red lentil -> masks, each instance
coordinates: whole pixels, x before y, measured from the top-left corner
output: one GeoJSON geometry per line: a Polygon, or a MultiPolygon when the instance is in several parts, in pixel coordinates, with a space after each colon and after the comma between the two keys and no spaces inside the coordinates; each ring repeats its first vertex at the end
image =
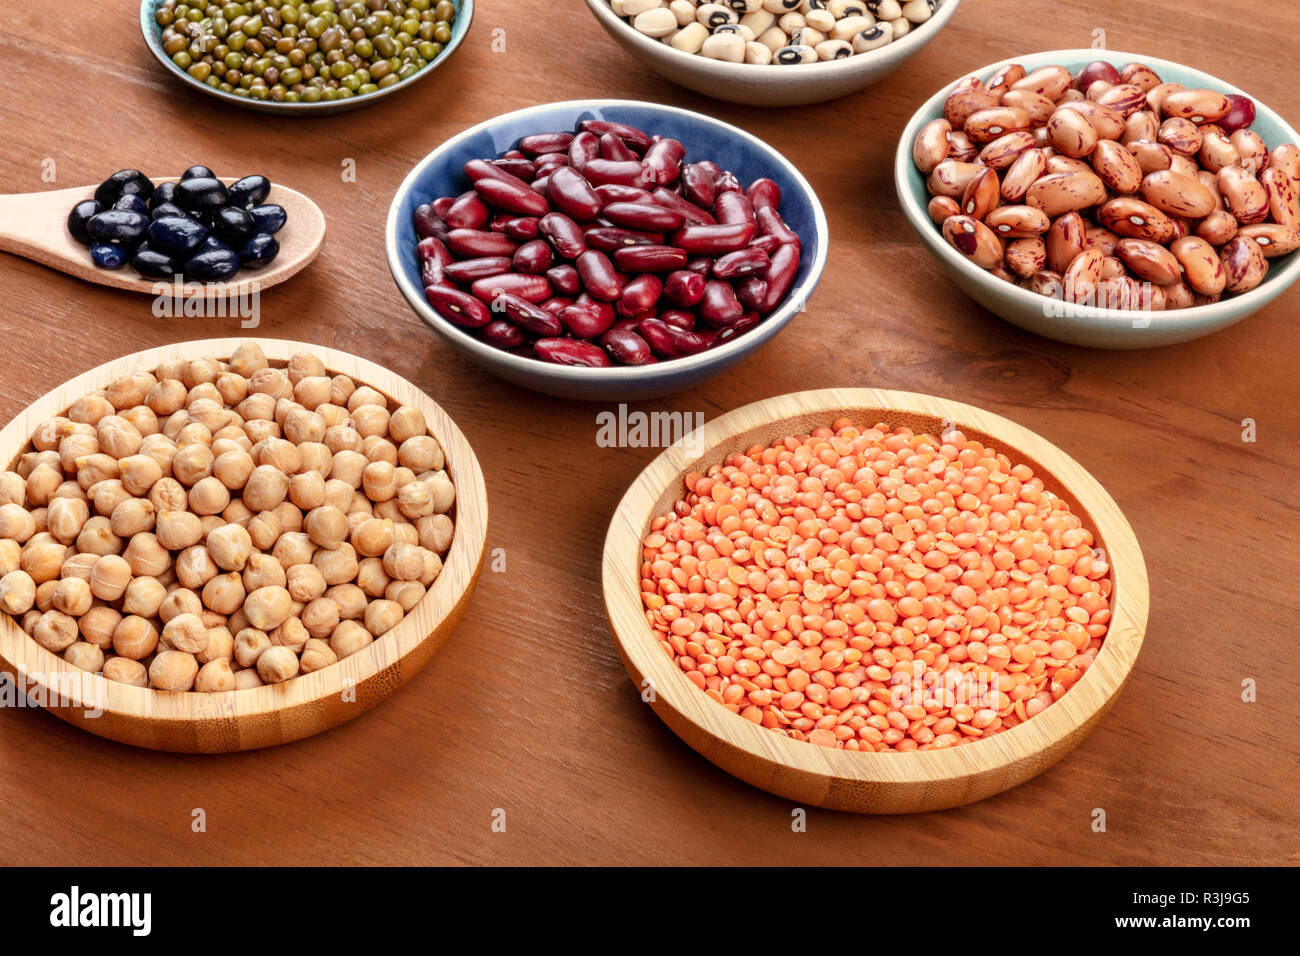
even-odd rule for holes
{"type": "Polygon", "coordinates": [[[879,424],[863,431],[842,418],[829,426],[729,456],[722,465],[685,476],[686,497],[670,513],[655,518],[643,542],[642,589],[647,619],[670,658],[714,701],[752,722],[798,740],[846,750],[897,751],[943,749],[1002,732],[1040,713],[1065,694],[1093,663],[1107,632],[1111,583],[1109,568],[1088,529],[1030,468],[951,430],[940,438],[879,424]]]}

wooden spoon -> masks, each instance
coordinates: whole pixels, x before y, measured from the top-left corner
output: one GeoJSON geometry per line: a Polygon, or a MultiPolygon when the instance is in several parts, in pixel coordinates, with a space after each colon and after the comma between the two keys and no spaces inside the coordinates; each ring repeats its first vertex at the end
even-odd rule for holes
{"type": "MultiPolygon", "coordinates": [[[[97,186],[85,186],[44,192],[0,195],[0,249],[35,261],[81,279],[118,289],[153,295],[160,295],[160,286],[173,287],[174,280],[142,277],[128,264],[119,270],[100,269],[91,259],[88,247],[75,240],[66,226],[68,214],[78,202],[92,197],[97,186]]],[[[265,202],[280,204],[287,213],[287,223],[276,236],[281,248],[277,258],[262,269],[241,269],[232,281],[203,283],[186,278],[185,294],[198,293],[209,299],[245,295],[281,283],[303,269],[318,254],[324,238],[325,222],[322,212],[311,199],[294,190],[274,183],[265,202]]],[[[158,183],[178,180],[172,177],[152,181],[158,183]]],[[[236,178],[221,178],[229,186],[236,178]]]]}

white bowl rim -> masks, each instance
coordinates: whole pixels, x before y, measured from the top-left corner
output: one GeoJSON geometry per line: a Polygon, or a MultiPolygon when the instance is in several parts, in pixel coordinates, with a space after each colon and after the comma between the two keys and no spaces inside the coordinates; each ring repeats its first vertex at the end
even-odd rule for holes
{"type": "MultiPolygon", "coordinates": [[[[1258,112],[1276,123],[1290,142],[1300,145],[1300,134],[1261,99],[1215,76],[1174,61],[1122,51],[1077,48],[1053,50],[1016,56],[963,72],[960,77],[943,86],[914,113],[899,140],[895,161],[895,185],[901,208],[933,254],[967,274],[972,281],[992,293],[1008,296],[1039,308],[1052,299],[1000,279],[973,264],[948,245],[923,208],[913,200],[905,181],[916,172],[911,156],[912,143],[922,124],[941,115],[942,102],[956,83],[968,76],[988,77],[1004,66],[1020,63],[1028,69],[1083,57],[1092,60],[1145,63],[1158,71],[1163,67],[1188,72],[1202,79],[1206,86],[1249,97],[1258,112]]],[[[1086,321],[1094,332],[1155,328],[1165,331],[1215,329],[1232,323],[1263,307],[1300,277],[1300,250],[1281,259],[1282,265],[1270,264],[1267,282],[1247,292],[1210,304],[1168,311],[1106,309],[1068,304],[1068,318],[1086,321]],[[1256,307],[1250,303],[1264,298],[1256,307]]]]}
{"type": "MultiPolygon", "coordinates": [[[[915,26],[901,39],[864,54],[859,54],[838,60],[819,61],[789,67],[793,71],[818,71],[819,76],[848,75],[865,70],[868,64],[886,58],[874,55],[888,50],[893,56],[905,58],[930,42],[931,34],[943,29],[963,0],[943,0],[928,21],[915,26]]],[[[774,64],[732,63],[682,51],[644,35],[613,11],[608,0],[585,0],[586,4],[607,29],[614,24],[626,31],[647,55],[662,51],[707,70],[716,66],[717,71],[746,82],[757,82],[774,77],[771,71],[774,64]]]]}
{"type": "Polygon", "coordinates": [[[591,99],[553,102],[524,108],[487,119],[446,140],[416,164],[399,186],[390,205],[385,232],[386,252],[390,270],[403,296],[420,317],[439,332],[453,338],[486,363],[485,369],[503,365],[527,377],[541,376],[554,381],[578,384],[654,384],[669,376],[705,369],[741,353],[759,348],[778,333],[796,313],[803,310],[820,279],[828,258],[829,228],[823,207],[813,187],[793,163],[771,145],[739,127],[691,110],[630,99],[591,99]],[[729,131],[774,159],[809,198],[813,213],[817,249],[805,281],[789,290],[784,306],[767,316],[749,332],[721,346],[688,356],[640,366],[576,367],[512,354],[480,340],[436,313],[428,304],[422,290],[407,280],[399,258],[404,252],[398,246],[402,198],[411,192],[422,173],[461,142],[497,124],[561,108],[577,110],[604,109],[626,107],[688,117],[729,131]]]}

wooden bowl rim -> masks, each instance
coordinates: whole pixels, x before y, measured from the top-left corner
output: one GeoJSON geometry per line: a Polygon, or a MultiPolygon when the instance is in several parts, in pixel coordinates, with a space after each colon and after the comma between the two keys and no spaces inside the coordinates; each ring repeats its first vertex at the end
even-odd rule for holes
{"type": "MultiPolygon", "coordinates": [[[[605,543],[602,572],[607,615],[625,664],[652,680],[656,701],[709,737],[740,750],[757,761],[824,778],[886,784],[925,784],[997,771],[1052,747],[1089,723],[1121,689],[1141,647],[1148,615],[1149,593],[1144,562],[1136,537],[1109,494],[1075,459],[1030,430],[1003,417],[965,403],[913,392],[863,388],[807,390],[761,400],[719,416],[665,450],[639,474],[616,508],[605,543]],[[1007,731],[952,749],[903,753],[854,752],[817,746],[757,726],[706,697],[663,652],[644,617],[639,581],[640,543],[657,501],[690,467],[720,463],[729,442],[753,429],[810,414],[843,415],[855,409],[871,414],[881,411],[935,418],[993,438],[997,452],[1033,459],[1049,472],[1040,476],[1069,492],[1087,510],[1093,532],[1106,549],[1114,583],[1109,631],[1095,662],[1067,694],[1040,714],[1007,731]]],[[[854,423],[868,428],[882,419],[854,423]]]]}
{"type": "Polygon", "coordinates": [[[452,611],[473,584],[486,546],[487,509],[486,486],[478,460],[461,430],[441,406],[409,381],[379,365],[343,351],[293,340],[235,337],[180,342],[135,353],[107,362],[53,389],[18,413],[0,432],[0,467],[8,468],[32,438],[18,427],[27,420],[42,421],[62,413],[79,397],[98,390],[117,378],[139,371],[151,371],[165,361],[206,357],[228,358],[238,346],[256,342],[272,363],[285,363],[295,352],[306,351],[320,358],[332,374],[347,374],[360,385],[370,385],[390,399],[417,406],[444,452],[446,466],[456,490],[455,532],[442,572],[416,607],[394,628],[360,651],[322,669],[279,684],[215,693],[156,691],[115,682],[76,667],[37,643],[7,614],[0,614],[0,663],[17,675],[20,688],[40,687],[51,706],[100,711],[107,715],[174,723],[260,716],[316,702],[352,688],[401,661],[434,633],[418,634],[421,609],[441,608],[440,620],[452,611]],[[464,574],[447,570],[464,567],[464,574]]]}

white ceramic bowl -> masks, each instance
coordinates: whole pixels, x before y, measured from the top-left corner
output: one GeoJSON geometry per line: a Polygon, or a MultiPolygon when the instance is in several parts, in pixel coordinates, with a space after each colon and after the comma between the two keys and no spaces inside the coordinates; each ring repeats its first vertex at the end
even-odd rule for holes
{"type": "MultiPolygon", "coordinates": [[[[910,121],[899,142],[895,163],[896,187],[903,212],[930,252],[937,258],[949,277],[979,304],[1008,321],[1036,334],[1074,345],[1112,349],[1135,349],[1168,345],[1192,340],[1230,326],[1268,305],[1300,277],[1300,252],[1270,260],[1266,280],[1250,292],[1225,298],[1214,304],[1163,312],[1107,309],[1066,304],[999,279],[972,263],[950,246],[926,212],[929,198],[924,177],[912,161],[912,145],[922,125],[943,115],[943,104],[953,84],[948,84],[923,105],[910,121]]],[[[1179,82],[1191,88],[1207,88],[1250,96],[1257,110],[1253,127],[1271,149],[1284,142],[1300,143],[1300,135],[1271,109],[1250,94],[1211,75],[1170,61],[1138,54],[1086,49],[1048,51],[1013,58],[966,73],[986,80],[1005,65],[1019,63],[1029,70],[1056,63],[1074,70],[1100,58],[1119,67],[1132,61],[1148,64],[1165,82],[1179,82]]]]}
{"type": "Polygon", "coordinates": [[[831,100],[863,89],[893,72],[938,35],[955,13],[962,0],[944,0],[928,21],[914,26],[903,38],[872,51],[837,60],[789,66],[729,63],[681,51],[641,33],[613,11],[608,0],[585,0],[598,22],[625,50],[659,74],[688,89],[721,100],[755,106],[793,106],[831,100]]]}

